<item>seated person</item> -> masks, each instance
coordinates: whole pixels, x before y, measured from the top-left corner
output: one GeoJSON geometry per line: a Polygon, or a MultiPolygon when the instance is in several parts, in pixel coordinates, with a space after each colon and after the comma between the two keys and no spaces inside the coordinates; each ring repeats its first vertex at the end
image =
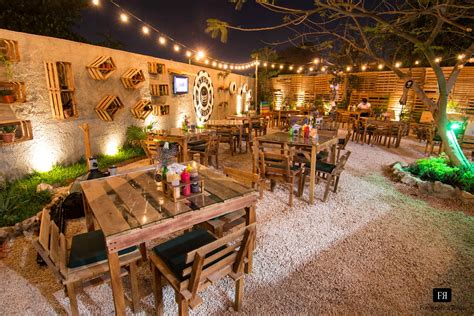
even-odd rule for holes
{"type": "Polygon", "coordinates": [[[367,98],[362,98],[362,102],[357,105],[357,110],[361,112],[360,116],[363,117],[368,117],[370,113],[371,104],[368,102],[367,98]]]}

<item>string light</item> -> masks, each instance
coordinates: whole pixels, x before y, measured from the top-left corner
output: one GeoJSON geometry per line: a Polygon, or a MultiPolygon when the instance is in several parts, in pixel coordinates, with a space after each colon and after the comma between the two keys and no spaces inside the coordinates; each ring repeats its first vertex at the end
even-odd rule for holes
{"type": "Polygon", "coordinates": [[[385,67],[384,66],[383,64],[379,64],[378,67],[379,70],[381,70],[385,67]]]}
{"type": "Polygon", "coordinates": [[[188,57],[188,58],[192,56],[192,53],[190,51],[186,51],[186,57],[188,57]]]}
{"type": "Polygon", "coordinates": [[[419,65],[420,63],[419,59],[418,61],[417,59],[415,62],[415,65],[419,65]]]}
{"type": "Polygon", "coordinates": [[[465,54],[459,54],[457,57],[458,60],[463,60],[465,58],[465,54]]]}
{"type": "Polygon", "coordinates": [[[396,62],[395,65],[396,68],[400,68],[402,64],[401,62],[396,62]]]}
{"type": "Polygon", "coordinates": [[[289,66],[289,70],[293,70],[293,66],[289,66]]]}
{"type": "Polygon", "coordinates": [[[92,4],[96,6],[99,6],[100,5],[100,1],[98,0],[92,0],[92,4]]]}
{"type": "Polygon", "coordinates": [[[313,61],[313,63],[317,65],[318,64],[320,63],[320,59],[319,58],[315,58],[313,61]]]}
{"type": "Polygon", "coordinates": [[[282,69],[283,69],[284,66],[282,65],[281,64],[279,68],[282,69]]]}
{"type": "Polygon", "coordinates": [[[142,32],[147,35],[148,35],[150,30],[149,29],[147,26],[143,26],[142,28],[142,32]]]}
{"type": "Polygon", "coordinates": [[[129,22],[128,21],[128,16],[126,14],[122,13],[120,15],[120,20],[125,23],[129,22]]]}
{"type": "Polygon", "coordinates": [[[166,38],[162,36],[160,36],[158,40],[161,45],[165,45],[166,43],[166,38]]]}
{"type": "Polygon", "coordinates": [[[208,63],[209,65],[209,60],[207,58],[205,61],[206,66],[208,63]]]}
{"type": "Polygon", "coordinates": [[[273,64],[272,63],[271,68],[275,68],[275,64],[273,64]]]}
{"type": "Polygon", "coordinates": [[[196,55],[196,60],[198,60],[198,61],[205,57],[205,53],[202,51],[198,51],[196,55]]]}
{"type": "Polygon", "coordinates": [[[218,65],[218,68],[222,68],[222,64],[220,62],[218,65]]]}
{"type": "Polygon", "coordinates": [[[362,71],[364,71],[368,68],[367,67],[366,65],[362,65],[361,68],[362,71]]]}
{"type": "Polygon", "coordinates": [[[314,69],[313,67],[310,67],[309,70],[310,71],[312,72],[314,69]]]}
{"type": "Polygon", "coordinates": [[[324,65],[321,69],[322,72],[325,72],[326,71],[326,67],[324,65]]]}
{"type": "Polygon", "coordinates": [[[297,73],[300,73],[302,71],[299,69],[298,68],[297,73]]]}
{"type": "Polygon", "coordinates": [[[264,62],[263,66],[266,67],[267,67],[268,63],[267,65],[267,62],[264,62]]]}
{"type": "Polygon", "coordinates": [[[351,71],[352,67],[351,69],[351,66],[347,66],[346,69],[346,71],[349,71],[347,72],[351,71]]]}
{"type": "Polygon", "coordinates": [[[217,64],[214,60],[212,63],[213,68],[214,66],[215,68],[217,64]]]}
{"type": "Polygon", "coordinates": [[[434,59],[434,62],[437,63],[441,62],[442,58],[441,60],[441,57],[438,57],[434,59]]]}
{"type": "Polygon", "coordinates": [[[180,46],[176,44],[173,46],[173,48],[175,52],[179,52],[180,50],[180,46]]]}
{"type": "Polygon", "coordinates": [[[232,70],[234,69],[234,66],[232,65],[231,64],[229,68],[232,70]]]}

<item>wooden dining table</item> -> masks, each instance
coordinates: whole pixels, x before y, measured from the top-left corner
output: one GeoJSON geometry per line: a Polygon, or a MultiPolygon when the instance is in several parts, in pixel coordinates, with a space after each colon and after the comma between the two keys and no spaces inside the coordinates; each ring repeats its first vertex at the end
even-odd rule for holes
{"type": "Polygon", "coordinates": [[[402,128],[403,122],[398,121],[384,120],[377,119],[369,117],[362,117],[358,119],[363,123],[364,129],[362,139],[362,143],[364,143],[366,139],[368,131],[371,127],[374,131],[378,129],[385,130],[388,134],[385,141],[385,143],[388,137],[388,149],[391,145],[392,133],[393,129],[396,128],[397,130],[397,134],[392,136],[396,137],[395,138],[395,148],[399,147],[401,141],[403,129],[402,128]]]}
{"type": "Polygon", "coordinates": [[[211,134],[215,133],[215,131],[210,129],[197,129],[185,131],[180,128],[173,128],[165,130],[157,130],[150,133],[149,136],[152,140],[159,141],[174,142],[178,144],[181,148],[181,153],[180,162],[188,161],[188,142],[192,140],[198,139],[204,136],[208,136],[211,134]]]}
{"type": "Polygon", "coordinates": [[[328,133],[320,132],[316,140],[311,137],[307,138],[300,136],[290,136],[288,132],[276,132],[276,133],[264,135],[256,138],[257,147],[259,142],[273,143],[288,147],[300,147],[311,149],[310,162],[310,179],[309,202],[314,204],[314,193],[316,174],[316,157],[317,153],[328,148],[330,151],[330,163],[336,163],[336,156],[338,140],[337,133],[328,133]]]}
{"type": "MultiPolygon", "coordinates": [[[[125,302],[118,253],[121,250],[140,245],[143,250],[143,246],[153,240],[191,227],[195,225],[226,214],[245,209],[246,213],[246,223],[250,224],[256,221],[256,206],[257,198],[254,189],[245,186],[194,161],[190,161],[191,166],[196,169],[204,184],[204,189],[202,193],[183,198],[175,202],[163,192],[162,183],[155,180],[155,166],[141,168],[113,176],[80,182],[84,200],[87,229],[91,231],[99,228],[104,232],[116,315],[125,315],[125,302]]],[[[246,273],[250,272],[252,268],[252,251],[249,251],[246,273]]]]}

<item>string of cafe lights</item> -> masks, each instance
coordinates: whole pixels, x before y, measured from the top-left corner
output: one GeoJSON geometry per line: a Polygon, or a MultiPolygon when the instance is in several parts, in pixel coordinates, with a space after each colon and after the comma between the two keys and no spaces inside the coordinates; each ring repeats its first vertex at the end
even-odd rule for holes
{"type": "MultiPolygon", "coordinates": [[[[322,58],[315,58],[309,63],[302,65],[295,65],[291,63],[283,62],[274,62],[261,60],[257,60],[245,63],[232,63],[207,56],[205,50],[193,49],[178,41],[149,24],[142,19],[112,0],[107,0],[119,10],[119,19],[123,24],[128,24],[132,18],[142,25],[141,30],[143,35],[148,36],[154,31],[158,36],[157,42],[162,46],[167,46],[170,41],[172,49],[175,53],[180,54],[184,52],[185,57],[189,60],[193,60],[198,63],[211,67],[221,69],[228,71],[244,71],[254,67],[267,68],[283,71],[290,71],[298,73],[311,72],[320,72],[325,73],[331,70],[335,73],[340,72],[366,71],[371,69],[383,71],[386,67],[383,63],[374,64],[348,65],[344,67],[335,67],[325,64],[322,58]]],[[[91,0],[92,4],[98,8],[101,4],[101,0],[91,0]]],[[[467,58],[465,54],[460,54],[455,57],[461,61],[467,58]]],[[[393,66],[400,69],[404,64],[398,60],[393,66]]],[[[439,63],[443,60],[442,57],[436,57],[433,62],[439,63]]],[[[421,66],[421,61],[417,60],[413,62],[415,66],[421,66]]],[[[471,57],[467,62],[474,63],[474,58],[471,57]]]]}

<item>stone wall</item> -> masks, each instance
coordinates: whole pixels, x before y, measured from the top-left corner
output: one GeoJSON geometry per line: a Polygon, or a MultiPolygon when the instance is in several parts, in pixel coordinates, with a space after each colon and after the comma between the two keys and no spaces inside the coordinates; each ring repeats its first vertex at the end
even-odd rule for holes
{"type": "MultiPolygon", "coordinates": [[[[157,128],[164,129],[179,126],[185,114],[191,115],[191,122],[196,119],[193,105],[192,90],[195,77],[199,70],[206,70],[212,78],[214,90],[214,108],[211,119],[223,118],[227,115],[237,113],[237,94],[231,96],[227,91],[218,92],[219,85],[227,87],[231,81],[235,81],[240,88],[245,83],[250,87],[255,86],[252,78],[231,73],[225,78],[218,77],[219,70],[167,60],[65,40],[11,31],[0,29],[0,38],[18,41],[21,60],[13,66],[13,81],[21,81],[26,83],[26,103],[12,103],[11,108],[19,120],[31,120],[34,139],[5,146],[0,146],[0,172],[8,178],[15,178],[36,170],[47,170],[52,164],[59,163],[68,164],[78,160],[84,153],[82,132],[78,126],[86,122],[90,125],[90,137],[93,154],[111,152],[124,143],[126,126],[132,125],[145,125],[144,121],[135,119],[129,109],[140,99],[151,99],[149,85],[150,81],[168,82],[171,95],[164,97],[152,98],[153,103],[170,105],[170,114],[165,116],[148,117],[146,122],[157,121],[157,128]],[[71,62],[76,94],[78,117],[70,119],[52,119],[44,61],[59,62],[71,62]],[[149,77],[147,64],[150,60],[165,64],[168,70],[172,69],[178,72],[184,72],[189,78],[189,93],[184,95],[172,95],[172,76],[169,72],[155,80],[149,77]],[[91,78],[85,67],[98,56],[111,56],[118,69],[105,81],[98,81],[91,78]],[[106,95],[118,95],[125,107],[117,112],[112,122],[106,122],[99,119],[94,109],[98,102],[106,95]],[[119,78],[131,67],[143,70],[147,81],[137,90],[125,89],[119,78]],[[227,106],[218,106],[222,102],[228,102],[227,106]]],[[[6,81],[6,75],[4,69],[0,73],[0,81],[6,81]]],[[[0,103],[0,107],[7,107],[10,105],[0,103]]]]}

